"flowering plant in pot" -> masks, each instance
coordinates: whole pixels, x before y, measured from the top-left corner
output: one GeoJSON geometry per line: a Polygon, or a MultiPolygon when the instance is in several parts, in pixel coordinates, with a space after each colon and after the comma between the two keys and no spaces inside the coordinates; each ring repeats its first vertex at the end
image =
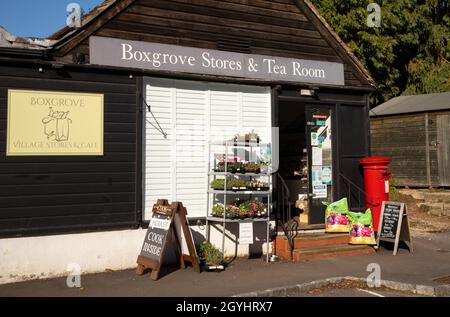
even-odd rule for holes
{"type": "Polygon", "coordinates": [[[228,205],[227,210],[227,215],[226,213],[227,218],[234,219],[239,217],[240,215],[240,208],[235,204],[237,203],[232,203],[228,205]]]}
{"type": "Polygon", "coordinates": [[[257,199],[254,199],[247,201],[247,207],[255,217],[260,217],[265,215],[266,213],[266,206],[262,202],[257,199]]]}
{"type": "Polygon", "coordinates": [[[216,167],[215,170],[217,172],[225,172],[225,164],[227,167],[227,172],[230,172],[234,173],[243,169],[243,164],[238,156],[226,157],[225,155],[220,157],[216,167]]]}
{"type": "Polygon", "coordinates": [[[207,269],[211,269],[215,270],[220,269],[221,271],[224,267],[223,268],[224,258],[222,253],[208,241],[204,240],[201,244],[199,250],[199,257],[202,263],[207,269]]]}
{"type": "Polygon", "coordinates": [[[249,205],[249,201],[246,201],[242,203],[241,202],[240,206],[239,206],[242,218],[254,218],[255,214],[253,210],[251,209],[249,205]]]}

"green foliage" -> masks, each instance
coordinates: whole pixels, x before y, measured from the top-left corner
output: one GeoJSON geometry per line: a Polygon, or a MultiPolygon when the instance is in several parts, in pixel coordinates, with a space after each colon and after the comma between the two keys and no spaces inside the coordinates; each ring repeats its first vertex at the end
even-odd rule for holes
{"type": "Polygon", "coordinates": [[[205,241],[202,242],[200,246],[199,253],[200,260],[206,264],[215,265],[220,265],[222,264],[224,259],[222,253],[209,242],[205,240],[205,241]]]}
{"type": "Polygon", "coordinates": [[[223,216],[224,210],[224,206],[220,204],[215,204],[212,209],[212,215],[218,217],[223,216]]]}
{"type": "Polygon", "coordinates": [[[372,95],[371,105],[376,105],[401,94],[415,94],[450,91],[449,77],[450,41],[450,17],[439,11],[439,0],[380,0],[376,1],[368,0],[312,0],[313,3],[336,32],[366,66],[378,85],[379,91],[372,95]],[[377,2],[381,7],[381,28],[369,28],[366,23],[369,13],[366,9],[370,2],[377,2]]]}
{"type": "MultiPolygon", "coordinates": [[[[235,178],[229,178],[231,179],[227,179],[227,189],[229,190],[233,188],[239,187],[248,187],[250,186],[250,182],[241,179],[235,178]]],[[[210,185],[212,189],[217,190],[223,190],[225,185],[225,179],[216,179],[212,181],[211,181],[210,185]]]]}
{"type": "Polygon", "coordinates": [[[393,201],[397,201],[399,198],[399,191],[397,188],[396,184],[395,179],[391,177],[390,181],[389,182],[389,187],[390,185],[389,192],[389,200],[393,201]]]}

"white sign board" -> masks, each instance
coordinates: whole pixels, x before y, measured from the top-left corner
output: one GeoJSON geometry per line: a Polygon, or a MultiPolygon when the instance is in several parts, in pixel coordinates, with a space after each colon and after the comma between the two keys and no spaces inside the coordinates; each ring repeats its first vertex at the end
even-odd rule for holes
{"type": "Polygon", "coordinates": [[[253,223],[251,222],[248,222],[244,223],[240,223],[239,226],[239,243],[242,244],[253,244],[253,223]]]}
{"type": "Polygon", "coordinates": [[[149,227],[154,228],[165,230],[168,230],[170,226],[171,222],[171,220],[169,219],[163,219],[155,217],[152,217],[150,221],[149,227]]]}

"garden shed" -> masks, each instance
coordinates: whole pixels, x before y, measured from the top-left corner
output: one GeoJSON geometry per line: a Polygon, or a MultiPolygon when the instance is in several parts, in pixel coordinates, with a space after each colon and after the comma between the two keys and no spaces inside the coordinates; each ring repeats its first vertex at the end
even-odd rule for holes
{"type": "Polygon", "coordinates": [[[440,93],[396,97],[376,107],[371,110],[371,146],[373,155],[386,156],[392,159],[390,169],[393,173],[394,184],[403,187],[450,187],[450,92],[440,93]]]}

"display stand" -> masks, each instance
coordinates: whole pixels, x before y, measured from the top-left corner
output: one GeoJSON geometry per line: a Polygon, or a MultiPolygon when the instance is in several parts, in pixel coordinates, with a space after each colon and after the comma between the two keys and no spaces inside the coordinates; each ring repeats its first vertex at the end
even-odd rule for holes
{"type": "Polygon", "coordinates": [[[270,219],[270,213],[272,206],[271,198],[272,194],[272,175],[269,171],[259,172],[229,171],[228,159],[232,156],[238,156],[236,152],[244,152],[251,158],[246,160],[251,162],[255,162],[255,149],[260,149],[264,147],[270,147],[270,144],[266,144],[257,142],[244,142],[226,141],[224,142],[213,142],[209,143],[209,156],[207,184],[208,192],[206,227],[206,238],[210,242],[210,226],[220,224],[222,233],[222,254],[224,254],[225,249],[226,229],[226,225],[230,223],[266,223],[266,240],[267,244],[266,257],[266,261],[269,262],[269,241],[270,219]],[[266,212],[263,217],[236,219],[229,218],[226,213],[227,205],[237,198],[245,198],[253,199],[257,197],[266,199],[266,212]],[[267,180],[267,188],[261,189],[232,189],[228,188],[227,183],[230,179],[239,179],[253,181],[263,179],[267,180]],[[222,203],[224,207],[223,217],[212,216],[212,208],[214,203],[222,203]],[[224,185],[223,190],[215,190],[210,187],[211,180],[224,179],[224,185]],[[225,157],[224,171],[219,171],[215,170],[217,165],[219,156],[225,157]],[[216,152],[217,147],[221,150],[216,152]]]}

